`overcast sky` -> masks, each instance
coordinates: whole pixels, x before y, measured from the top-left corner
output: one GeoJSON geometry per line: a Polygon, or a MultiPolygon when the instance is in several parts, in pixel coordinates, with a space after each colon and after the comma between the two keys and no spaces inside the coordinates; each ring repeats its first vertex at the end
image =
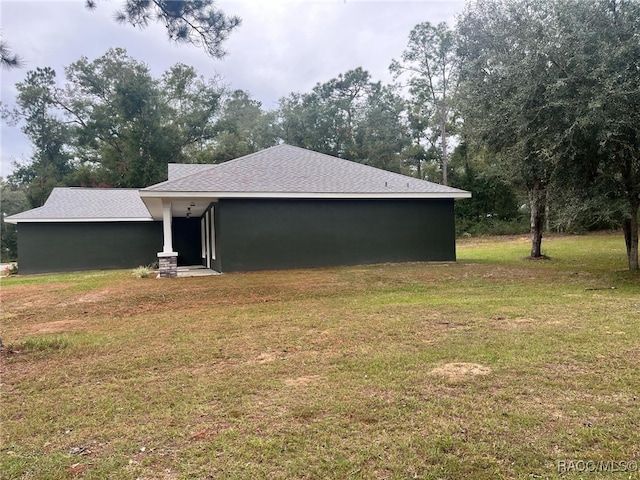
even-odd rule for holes
{"type": "MultiPolygon", "coordinates": [[[[25,60],[25,68],[1,71],[1,98],[4,106],[15,102],[15,83],[23,80],[28,70],[49,65],[62,77],[64,67],[84,56],[92,60],[102,55],[111,47],[123,47],[134,58],[147,64],[155,78],[177,62],[193,65],[202,76],[211,77],[218,74],[230,88],[246,90],[267,109],[274,108],[278,99],[292,92],[308,92],[318,82],[326,82],[339,74],[358,67],[368,70],[376,81],[391,82],[388,67],[393,58],[399,58],[407,43],[409,32],[416,24],[427,21],[435,24],[444,21],[453,26],[456,17],[464,9],[464,0],[229,0],[216,2],[225,13],[240,15],[243,23],[231,36],[225,45],[228,54],[223,60],[213,60],[195,46],[170,44],[162,26],[154,25],[143,30],[113,22],[113,12],[122,4],[121,0],[99,1],[97,10],[89,11],[84,6],[84,0],[0,0],[0,21],[3,39],[25,60]]],[[[10,173],[13,161],[26,161],[32,152],[29,143],[18,127],[9,127],[2,121],[0,136],[1,152],[0,177],[10,173]]]]}

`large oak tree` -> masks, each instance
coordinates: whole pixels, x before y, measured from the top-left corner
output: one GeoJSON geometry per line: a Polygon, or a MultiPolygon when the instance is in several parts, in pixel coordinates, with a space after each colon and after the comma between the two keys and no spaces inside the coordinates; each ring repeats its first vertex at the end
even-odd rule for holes
{"type": "Polygon", "coordinates": [[[481,0],[467,7],[458,26],[462,64],[462,87],[464,114],[467,129],[475,139],[502,156],[504,170],[514,182],[519,182],[528,190],[531,210],[532,257],[540,257],[544,214],[550,186],[565,192],[576,191],[577,203],[588,197],[598,198],[597,206],[618,205],[621,200],[628,204],[622,223],[625,234],[629,269],[638,270],[638,209],[640,202],[640,44],[640,1],[631,0],[481,0]]]}

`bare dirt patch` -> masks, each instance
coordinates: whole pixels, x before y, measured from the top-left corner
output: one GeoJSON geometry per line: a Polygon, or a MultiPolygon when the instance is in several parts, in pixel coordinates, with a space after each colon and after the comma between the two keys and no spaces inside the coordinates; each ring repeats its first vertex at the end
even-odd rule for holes
{"type": "Polygon", "coordinates": [[[272,362],[278,359],[278,355],[274,353],[268,352],[266,352],[259,355],[251,362],[249,363],[254,363],[263,364],[272,362]]]}
{"type": "Polygon", "coordinates": [[[501,330],[510,330],[519,329],[527,327],[534,327],[540,324],[541,322],[533,318],[525,317],[510,318],[506,318],[501,316],[497,316],[492,319],[494,328],[501,330]]]}
{"type": "Polygon", "coordinates": [[[295,387],[305,387],[317,382],[320,376],[316,375],[312,375],[310,376],[301,376],[303,377],[285,379],[284,383],[286,386],[295,387]]]}
{"type": "Polygon", "coordinates": [[[492,373],[492,368],[478,364],[461,362],[457,362],[455,363],[448,363],[433,369],[429,372],[433,375],[444,377],[453,382],[460,381],[479,376],[485,376],[492,373]]]}
{"type": "Polygon", "coordinates": [[[108,299],[116,293],[115,289],[105,289],[107,290],[102,290],[89,293],[79,297],[72,303],[82,304],[83,303],[93,303],[108,299]]]}
{"type": "Polygon", "coordinates": [[[35,334],[52,333],[57,333],[69,331],[74,331],[82,329],[86,327],[86,321],[79,319],[69,319],[67,320],[63,320],[43,323],[35,324],[30,328],[30,332],[35,334]]]}

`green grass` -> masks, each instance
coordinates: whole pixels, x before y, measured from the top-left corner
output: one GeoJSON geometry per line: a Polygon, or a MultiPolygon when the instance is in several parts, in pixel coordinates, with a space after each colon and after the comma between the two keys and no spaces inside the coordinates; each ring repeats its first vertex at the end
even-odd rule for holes
{"type": "Polygon", "coordinates": [[[619,234],[545,238],[546,261],[525,261],[529,246],[526,237],[471,239],[459,242],[457,263],[418,263],[235,274],[187,279],[140,280],[127,271],[9,277],[2,280],[2,390],[0,400],[0,469],[3,478],[181,479],[186,478],[394,478],[456,479],[535,478],[637,478],[637,472],[558,472],[558,461],[640,461],[640,349],[640,275],[625,270],[624,242],[619,234]]]}

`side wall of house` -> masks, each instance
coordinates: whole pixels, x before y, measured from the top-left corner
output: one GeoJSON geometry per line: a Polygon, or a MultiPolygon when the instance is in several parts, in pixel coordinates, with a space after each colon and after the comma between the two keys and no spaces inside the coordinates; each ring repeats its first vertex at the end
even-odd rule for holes
{"type": "Polygon", "coordinates": [[[101,269],[132,268],[137,266],[150,264],[157,261],[157,252],[162,251],[162,222],[102,222],[70,223],[19,223],[18,228],[18,258],[20,274],[101,269]]]}
{"type": "Polygon", "coordinates": [[[453,199],[381,200],[242,200],[221,199],[217,208],[218,231],[218,250],[222,272],[270,269],[310,267],[412,261],[455,261],[455,240],[454,203],[453,199]]]}

